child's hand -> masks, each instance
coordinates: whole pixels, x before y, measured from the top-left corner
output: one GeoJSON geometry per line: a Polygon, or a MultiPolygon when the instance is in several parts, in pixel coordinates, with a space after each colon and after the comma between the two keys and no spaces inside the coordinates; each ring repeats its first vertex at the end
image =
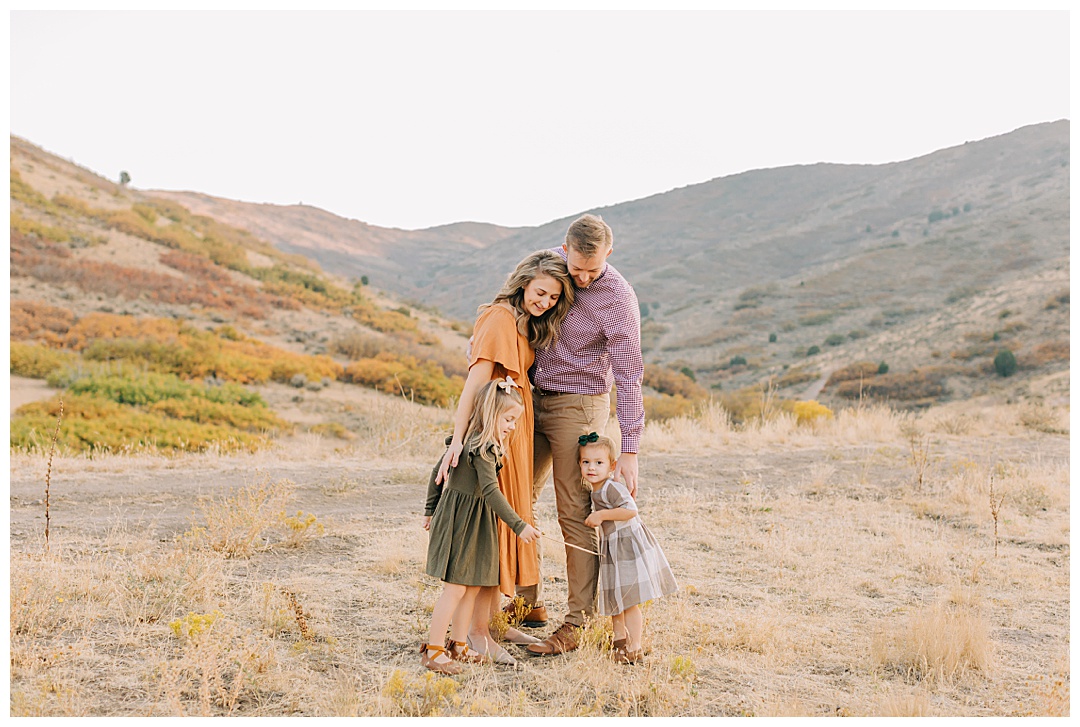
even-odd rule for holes
{"type": "Polygon", "coordinates": [[[584,521],[586,526],[595,528],[600,527],[604,519],[600,511],[591,513],[584,521]]]}
{"type": "Polygon", "coordinates": [[[518,536],[523,542],[530,543],[536,540],[540,537],[540,531],[527,523],[525,528],[518,536]]]}
{"type": "Polygon", "coordinates": [[[430,531],[430,524],[432,517],[430,516],[424,516],[422,523],[422,526],[425,531],[430,531]]]}
{"type": "Polygon", "coordinates": [[[440,464],[440,468],[436,477],[435,484],[443,484],[448,478],[450,469],[457,466],[461,452],[463,451],[463,444],[459,442],[452,442],[449,446],[440,464]]]}

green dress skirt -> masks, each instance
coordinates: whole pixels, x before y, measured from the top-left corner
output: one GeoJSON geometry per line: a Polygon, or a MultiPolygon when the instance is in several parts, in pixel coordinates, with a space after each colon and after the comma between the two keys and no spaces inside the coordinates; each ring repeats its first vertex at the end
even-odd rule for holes
{"type": "Polygon", "coordinates": [[[499,582],[499,551],[496,518],[501,518],[518,536],[527,524],[517,514],[500,491],[497,478],[501,458],[493,445],[489,445],[484,457],[481,453],[477,434],[466,441],[458,465],[451,470],[447,481],[440,485],[434,484],[438,469],[437,463],[429,481],[425,515],[431,516],[426,573],[449,583],[471,586],[497,586],[499,582]]]}

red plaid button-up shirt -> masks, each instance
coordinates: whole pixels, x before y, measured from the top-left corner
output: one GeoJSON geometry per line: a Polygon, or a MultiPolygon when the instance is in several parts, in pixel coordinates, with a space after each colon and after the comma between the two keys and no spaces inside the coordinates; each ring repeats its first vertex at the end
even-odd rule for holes
{"type": "MultiPolygon", "coordinates": [[[[606,393],[615,383],[617,396],[616,411],[621,431],[621,451],[636,453],[644,425],[642,390],[643,364],[640,339],[640,312],[635,291],[614,267],[605,263],[604,272],[586,288],[576,288],[574,302],[560,329],[558,340],[554,346],[536,350],[532,378],[535,386],[555,392],[595,395],[606,393]]],[[[553,249],[565,258],[567,254],[560,247],[553,249]]]]}

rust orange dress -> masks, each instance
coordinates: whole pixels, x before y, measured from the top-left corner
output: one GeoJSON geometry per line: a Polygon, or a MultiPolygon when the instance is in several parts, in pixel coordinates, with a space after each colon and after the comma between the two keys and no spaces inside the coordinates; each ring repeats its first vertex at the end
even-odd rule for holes
{"type": "MultiPolygon", "coordinates": [[[[509,375],[521,388],[524,410],[506,447],[506,455],[498,477],[500,490],[511,506],[524,521],[535,526],[532,508],[533,431],[534,427],[531,387],[527,372],[534,360],[534,353],[526,337],[517,330],[515,315],[507,305],[497,304],[486,308],[478,317],[475,323],[469,359],[470,367],[480,359],[494,362],[493,379],[503,380],[509,375]]],[[[497,520],[500,570],[499,586],[501,593],[514,597],[516,587],[536,585],[539,581],[536,544],[522,542],[502,520],[497,520]]]]}

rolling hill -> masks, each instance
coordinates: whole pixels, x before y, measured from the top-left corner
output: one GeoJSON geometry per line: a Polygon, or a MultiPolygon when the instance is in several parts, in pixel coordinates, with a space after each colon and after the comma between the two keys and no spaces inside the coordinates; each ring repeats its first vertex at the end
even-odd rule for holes
{"type": "MultiPolygon", "coordinates": [[[[942,150],[916,159],[884,165],[821,164],[750,171],[595,210],[613,226],[617,242],[612,261],[634,284],[641,304],[647,361],[688,371],[703,385],[729,390],[771,379],[783,386],[805,385],[816,396],[830,373],[860,360],[886,364],[892,373],[925,369],[951,396],[964,397],[993,390],[992,359],[1005,346],[1027,361],[1026,373],[1055,374],[1068,368],[1069,121],[1061,120],[942,150]]],[[[370,279],[372,284],[466,320],[489,298],[515,262],[530,251],[559,244],[571,217],[531,228],[506,229],[476,222],[415,231],[377,228],[306,207],[279,207],[231,202],[188,193],[155,193],[258,234],[283,250],[304,253],[329,268],[370,279]]],[[[907,392],[909,402],[943,398],[936,386],[907,392]]],[[[1051,389],[1060,393],[1060,375],[1051,389]]]]}

